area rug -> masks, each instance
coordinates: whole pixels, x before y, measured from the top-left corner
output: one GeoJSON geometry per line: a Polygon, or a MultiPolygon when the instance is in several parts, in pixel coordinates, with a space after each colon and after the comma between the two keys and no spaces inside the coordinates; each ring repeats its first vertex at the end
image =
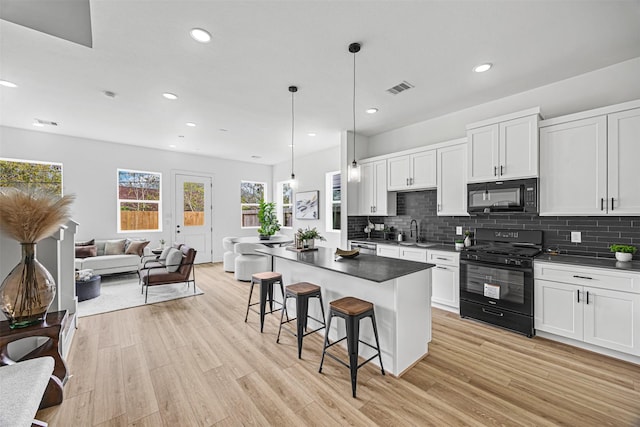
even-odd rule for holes
{"type": "MultiPolygon", "coordinates": [[[[101,295],[95,298],[83,301],[78,303],[78,317],[83,317],[108,312],[139,306],[145,305],[145,296],[141,292],[137,274],[126,274],[128,275],[110,276],[102,277],[101,291],[101,295]]],[[[193,286],[191,285],[187,288],[185,283],[154,286],[149,288],[147,304],[152,304],[182,298],[194,296],[193,286]]],[[[195,295],[200,295],[204,293],[196,286],[196,291],[195,295]]]]}

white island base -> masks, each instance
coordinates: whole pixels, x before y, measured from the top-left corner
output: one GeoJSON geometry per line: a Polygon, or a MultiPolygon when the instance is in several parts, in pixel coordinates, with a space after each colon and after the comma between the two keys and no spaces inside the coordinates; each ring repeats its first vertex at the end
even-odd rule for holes
{"type": "MultiPolygon", "coordinates": [[[[428,353],[428,344],[431,340],[431,270],[427,269],[406,275],[380,283],[306,264],[281,258],[274,257],[274,270],[282,274],[285,285],[301,282],[308,282],[321,286],[325,308],[325,314],[328,318],[329,302],[347,296],[356,297],[373,303],[374,307],[384,370],[395,376],[400,376],[428,353]]],[[[346,335],[345,323],[341,318],[333,317],[329,338],[333,341],[346,335]]],[[[370,320],[364,319],[360,321],[360,340],[376,345],[370,320]]],[[[374,350],[360,343],[359,355],[366,359],[376,354],[374,350]]],[[[309,303],[309,315],[321,319],[317,304],[309,303]]],[[[379,364],[378,358],[374,358],[370,363],[379,364]]],[[[309,326],[313,327],[314,323],[311,319],[309,326]]],[[[349,260],[339,260],[338,262],[349,262],[349,260]]]]}

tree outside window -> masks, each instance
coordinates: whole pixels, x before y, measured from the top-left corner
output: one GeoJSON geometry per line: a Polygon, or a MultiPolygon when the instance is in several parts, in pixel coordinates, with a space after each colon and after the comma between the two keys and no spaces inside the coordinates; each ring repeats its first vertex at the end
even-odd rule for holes
{"type": "Polygon", "coordinates": [[[0,188],[15,188],[28,193],[46,193],[55,196],[63,196],[62,175],[62,164],[58,163],[54,163],[4,158],[0,160],[0,188]]]}
{"type": "Polygon", "coordinates": [[[326,193],[327,197],[326,204],[326,214],[327,222],[326,227],[327,231],[340,231],[341,225],[341,175],[339,171],[334,172],[330,172],[326,174],[326,193]]]}
{"type": "Polygon", "coordinates": [[[266,183],[247,181],[241,181],[241,228],[248,228],[259,227],[258,213],[260,200],[264,200],[266,192],[266,183]]]}
{"type": "Polygon", "coordinates": [[[183,187],[183,210],[184,214],[183,223],[185,227],[190,226],[203,226],[205,223],[205,213],[204,209],[205,199],[205,189],[204,184],[197,182],[184,182],[183,187]]]}
{"type": "Polygon", "coordinates": [[[137,231],[161,231],[161,174],[154,172],[136,171],[130,170],[118,169],[118,209],[117,213],[118,217],[118,232],[137,231]]]}
{"type": "Polygon", "coordinates": [[[279,221],[282,225],[282,227],[291,228],[293,219],[293,190],[290,184],[290,181],[283,181],[278,183],[278,198],[277,209],[279,221]]]}

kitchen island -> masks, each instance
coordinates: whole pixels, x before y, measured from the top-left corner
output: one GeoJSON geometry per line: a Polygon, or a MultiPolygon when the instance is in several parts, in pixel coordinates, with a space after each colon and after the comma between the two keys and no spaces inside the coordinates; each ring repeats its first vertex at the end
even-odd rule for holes
{"type": "MultiPolygon", "coordinates": [[[[336,258],[333,249],[321,247],[313,251],[297,252],[281,248],[265,248],[257,251],[273,256],[273,270],[282,274],[285,286],[299,282],[309,282],[320,286],[327,314],[329,302],[345,296],[352,296],[374,303],[383,362],[385,370],[398,377],[428,353],[428,344],[431,340],[431,268],[435,265],[368,255],[360,255],[354,259],[336,258]]],[[[362,320],[360,327],[360,339],[366,342],[375,343],[370,321],[362,320]]],[[[338,320],[332,323],[329,338],[334,340],[345,335],[345,323],[338,320]]],[[[361,344],[359,351],[361,357],[368,358],[376,352],[361,344]]],[[[321,318],[317,304],[310,304],[309,311],[310,316],[321,318]]],[[[378,363],[376,358],[371,363],[378,363]]]]}

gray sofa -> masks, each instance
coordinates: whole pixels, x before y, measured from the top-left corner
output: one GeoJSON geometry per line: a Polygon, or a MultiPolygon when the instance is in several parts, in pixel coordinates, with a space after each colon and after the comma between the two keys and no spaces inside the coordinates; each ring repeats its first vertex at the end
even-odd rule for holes
{"type": "MultiPolygon", "coordinates": [[[[123,240],[128,241],[130,245],[133,242],[146,242],[141,240],[129,239],[98,240],[94,240],[95,250],[95,255],[78,258],[78,245],[76,249],[75,269],[80,270],[91,269],[95,275],[109,274],[127,272],[137,272],[140,265],[142,256],[149,255],[150,251],[145,245],[142,253],[127,253],[127,244],[121,253],[113,254],[105,254],[105,248],[108,242],[118,242],[123,240]]],[[[94,245],[84,245],[88,247],[94,245]]]]}

